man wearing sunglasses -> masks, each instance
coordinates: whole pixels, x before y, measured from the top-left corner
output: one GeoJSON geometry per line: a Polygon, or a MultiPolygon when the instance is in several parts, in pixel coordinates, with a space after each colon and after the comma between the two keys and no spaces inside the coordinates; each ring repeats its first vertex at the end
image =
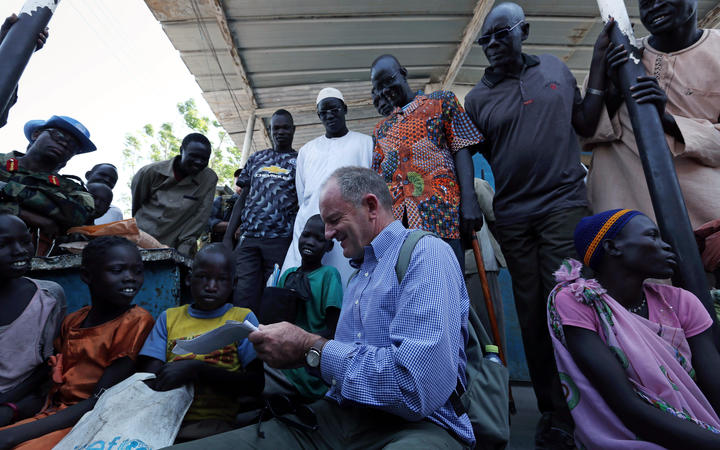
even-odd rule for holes
{"type": "Polygon", "coordinates": [[[521,7],[513,3],[502,3],[494,8],[485,19],[478,41],[490,63],[482,79],[466,96],[465,108],[475,124],[485,134],[486,142],[482,150],[492,169],[496,182],[494,204],[497,234],[512,277],[514,295],[530,375],[542,417],[536,431],[535,441],[538,448],[573,448],[573,424],[562,392],[546,322],[546,298],[555,284],[553,274],[563,259],[574,254],[573,231],[579,220],[588,214],[588,204],[584,180],[585,172],[580,163],[580,149],[576,133],[593,133],[587,117],[594,117],[603,106],[605,55],[609,40],[606,26],[594,50],[587,93],[583,99],[573,75],[564,63],[552,55],[529,55],[522,52],[522,43],[527,39],[530,29],[521,7]]]}
{"type": "MultiPolygon", "coordinates": [[[[346,124],[347,106],[340,90],[329,86],[320,90],[316,98],[317,115],[324,128],[325,133],[304,145],[299,151],[297,162],[297,172],[295,180],[299,208],[294,222],[293,239],[288,249],[282,268],[281,273],[293,267],[299,267],[302,261],[298,243],[307,221],[311,217],[319,213],[319,201],[320,187],[335,169],[347,166],[370,167],[372,152],[372,139],[367,135],[349,130],[346,124]]],[[[332,250],[323,257],[323,264],[335,267],[340,272],[343,287],[354,270],[349,264],[348,259],[343,256],[339,245],[334,245],[332,250]]]]}
{"type": "Polygon", "coordinates": [[[474,170],[469,148],[482,142],[484,138],[472,123],[452,92],[439,91],[428,94],[413,91],[407,81],[408,72],[393,55],[382,55],[373,62],[371,70],[372,94],[379,110],[383,102],[387,104],[380,114],[390,111],[376,126],[373,134],[374,148],[372,168],[383,176],[391,193],[395,218],[402,221],[407,227],[433,232],[450,244],[462,269],[465,262],[460,238],[482,227],[482,213],[474,193],[473,178],[474,170]]]}
{"type": "Polygon", "coordinates": [[[0,156],[0,211],[17,215],[23,219],[41,243],[36,251],[44,256],[44,250],[48,248],[53,238],[71,227],[84,225],[94,211],[93,199],[80,183],[67,176],[59,175],[58,170],[77,154],[95,151],[96,147],[89,139],[90,133],[80,122],[68,116],[53,116],[47,120],[31,120],[25,124],[24,132],[29,142],[26,153],[14,151],[0,156]]]}

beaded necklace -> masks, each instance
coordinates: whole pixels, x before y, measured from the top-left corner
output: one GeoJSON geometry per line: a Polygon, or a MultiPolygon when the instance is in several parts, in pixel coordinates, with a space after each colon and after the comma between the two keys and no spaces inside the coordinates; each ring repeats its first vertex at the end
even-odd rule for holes
{"type": "Polygon", "coordinates": [[[643,294],[643,298],[641,304],[637,306],[633,307],[628,307],[627,310],[632,313],[637,314],[646,306],[646,297],[644,293],[643,294]]]}

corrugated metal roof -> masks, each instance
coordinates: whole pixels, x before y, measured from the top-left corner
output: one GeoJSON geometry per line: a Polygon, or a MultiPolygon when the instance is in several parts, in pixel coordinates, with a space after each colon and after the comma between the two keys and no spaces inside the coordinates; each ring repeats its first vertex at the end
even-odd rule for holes
{"type": "MultiPolygon", "coordinates": [[[[443,81],[462,42],[464,32],[479,7],[492,2],[488,0],[398,0],[391,2],[384,0],[145,0],[202,89],[206,99],[219,120],[238,146],[242,146],[248,117],[254,110],[263,120],[256,121],[253,143],[255,150],[270,146],[266,131],[267,119],[276,108],[284,108],[292,111],[297,126],[295,149],[322,133],[323,129],[314,111],[314,98],[321,87],[332,85],[342,91],[349,105],[348,128],[370,134],[379,117],[370,103],[369,67],[374,58],[385,53],[392,53],[408,68],[411,85],[419,90],[431,83],[435,88],[443,81]]],[[[564,60],[581,83],[587,73],[594,42],[602,27],[596,2],[592,0],[518,0],[525,11],[531,31],[523,49],[529,53],[551,53],[564,60]]],[[[464,92],[481,78],[487,63],[481,48],[475,44],[470,49],[454,80],[453,89],[464,92]]],[[[716,25],[720,11],[717,0],[698,0],[698,14],[712,26],[716,25]]],[[[637,0],[626,2],[638,36],[647,34],[638,19],[637,0]]]]}

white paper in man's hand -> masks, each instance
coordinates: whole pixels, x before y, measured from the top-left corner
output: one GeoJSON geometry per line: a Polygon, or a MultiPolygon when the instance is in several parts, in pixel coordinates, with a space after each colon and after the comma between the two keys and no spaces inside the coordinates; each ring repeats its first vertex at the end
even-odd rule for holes
{"type": "Polygon", "coordinates": [[[248,321],[241,322],[228,320],[224,325],[194,338],[186,340],[177,340],[172,352],[179,355],[191,353],[198,354],[207,354],[224,347],[235,342],[239,342],[246,338],[252,331],[257,331],[257,327],[248,321]]]}

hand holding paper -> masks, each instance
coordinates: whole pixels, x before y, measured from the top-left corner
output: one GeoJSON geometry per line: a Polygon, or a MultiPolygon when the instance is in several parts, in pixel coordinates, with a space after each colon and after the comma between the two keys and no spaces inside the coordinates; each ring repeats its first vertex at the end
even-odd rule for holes
{"type": "Polygon", "coordinates": [[[228,320],[224,325],[194,338],[186,340],[178,340],[172,352],[179,355],[191,353],[198,354],[207,354],[224,347],[234,342],[239,342],[246,338],[250,333],[258,329],[253,324],[246,320],[243,322],[228,320]]]}

